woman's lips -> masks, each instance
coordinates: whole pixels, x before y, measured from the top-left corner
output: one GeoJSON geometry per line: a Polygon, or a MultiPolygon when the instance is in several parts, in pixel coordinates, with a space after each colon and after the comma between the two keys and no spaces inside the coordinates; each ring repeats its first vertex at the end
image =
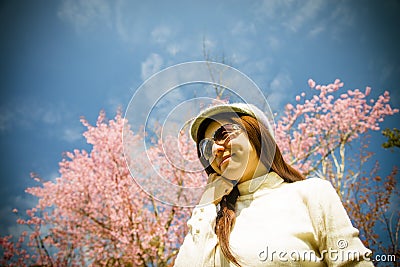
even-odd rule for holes
{"type": "Polygon", "coordinates": [[[228,162],[231,157],[231,155],[228,155],[224,156],[218,166],[219,167],[221,167],[221,165],[227,162],[228,162]]]}

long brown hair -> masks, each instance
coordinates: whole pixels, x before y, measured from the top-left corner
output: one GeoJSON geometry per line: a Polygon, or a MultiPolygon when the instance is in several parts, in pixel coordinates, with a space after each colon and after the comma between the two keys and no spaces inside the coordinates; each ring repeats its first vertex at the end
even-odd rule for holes
{"type": "MultiPolygon", "coordinates": [[[[213,121],[218,121],[218,119],[226,119],[241,126],[246,132],[249,140],[256,150],[257,155],[261,162],[271,171],[275,172],[283,179],[287,182],[293,182],[305,179],[303,175],[286,163],[274,139],[269,132],[267,128],[256,119],[248,115],[240,114],[224,113],[211,118],[207,118],[200,126],[197,133],[197,151],[201,162],[205,168],[207,174],[215,173],[209,162],[202,158],[199,149],[199,143],[204,137],[205,132],[209,124],[213,121]],[[271,153],[273,151],[276,153],[271,153]]],[[[226,259],[238,266],[240,266],[239,262],[232,253],[230,248],[229,241],[230,234],[236,218],[235,209],[236,202],[239,195],[239,191],[236,185],[230,193],[230,194],[223,197],[220,203],[220,208],[217,214],[215,231],[219,241],[220,247],[226,259]]]]}

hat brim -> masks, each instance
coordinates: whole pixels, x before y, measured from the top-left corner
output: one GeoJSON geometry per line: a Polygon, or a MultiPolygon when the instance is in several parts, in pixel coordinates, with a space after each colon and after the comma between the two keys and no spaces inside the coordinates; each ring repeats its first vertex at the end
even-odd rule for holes
{"type": "Polygon", "coordinates": [[[235,104],[226,104],[214,106],[208,108],[201,112],[194,120],[191,125],[191,127],[190,131],[192,139],[196,142],[197,142],[197,135],[200,125],[208,118],[224,113],[236,113],[245,114],[254,117],[256,117],[254,113],[249,106],[249,105],[242,103],[239,103],[235,104]]]}

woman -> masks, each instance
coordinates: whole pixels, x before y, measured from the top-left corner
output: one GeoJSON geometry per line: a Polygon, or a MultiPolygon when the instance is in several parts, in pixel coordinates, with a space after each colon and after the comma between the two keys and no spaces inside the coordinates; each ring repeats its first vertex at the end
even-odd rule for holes
{"type": "Polygon", "coordinates": [[[358,237],[358,231],[352,225],[335,190],[329,182],[317,178],[307,179],[285,162],[274,140],[271,126],[263,113],[253,105],[238,103],[213,106],[200,113],[192,123],[191,134],[197,145],[198,155],[210,178],[199,204],[193,211],[192,218],[188,221],[189,231],[175,261],[175,266],[348,266],[373,266],[368,257],[372,252],[365,248],[358,237]]]}

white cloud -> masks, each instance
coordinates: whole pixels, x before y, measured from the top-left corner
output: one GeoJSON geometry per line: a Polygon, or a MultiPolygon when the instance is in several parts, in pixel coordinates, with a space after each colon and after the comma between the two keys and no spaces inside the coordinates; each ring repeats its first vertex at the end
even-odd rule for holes
{"type": "Polygon", "coordinates": [[[216,47],[216,41],[212,40],[209,38],[205,37],[204,39],[203,37],[203,44],[202,44],[205,48],[207,50],[212,49],[216,47]]]}
{"type": "Polygon", "coordinates": [[[338,1],[334,6],[330,6],[327,1],[319,0],[306,0],[302,1],[288,0],[265,0],[254,6],[254,12],[256,15],[256,19],[267,24],[267,27],[276,32],[287,30],[291,32],[304,34],[310,37],[315,37],[324,32],[329,32],[331,37],[337,40],[341,40],[341,34],[345,31],[354,26],[356,13],[353,8],[349,5],[349,1],[338,1]],[[326,15],[322,12],[329,8],[330,15],[326,15]]]}
{"type": "Polygon", "coordinates": [[[255,9],[256,12],[260,17],[275,18],[279,15],[277,14],[283,14],[288,7],[291,6],[294,1],[290,0],[265,0],[263,1],[262,1],[261,5],[257,5],[255,6],[256,10],[255,9]]]}
{"type": "Polygon", "coordinates": [[[57,105],[57,107],[46,105],[39,103],[32,99],[28,99],[24,101],[17,104],[10,104],[0,107],[0,131],[5,131],[9,130],[15,126],[30,127],[36,123],[40,122],[49,125],[53,125],[62,122],[62,112],[60,111],[61,107],[57,105]]]}
{"type": "Polygon", "coordinates": [[[49,125],[54,125],[63,122],[63,117],[67,112],[61,105],[55,106],[51,104],[46,104],[44,105],[35,101],[31,101],[33,102],[28,102],[19,106],[16,110],[20,115],[20,117],[23,121],[25,119],[27,124],[39,122],[49,125]]]}
{"type": "Polygon", "coordinates": [[[174,56],[179,52],[181,51],[181,46],[180,46],[176,44],[169,44],[167,47],[167,51],[170,55],[174,56]]]}
{"type": "Polygon", "coordinates": [[[122,9],[119,4],[116,8],[115,26],[119,37],[124,41],[128,41],[130,38],[130,36],[126,27],[125,28],[125,23],[123,14],[122,9]]]}
{"type": "Polygon", "coordinates": [[[306,23],[315,18],[323,3],[322,1],[309,0],[307,1],[300,1],[300,6],[294,6],[294,9],[290,11],[292,11],[292,16],[290,16],[288,21],[283,24],[286,26],[291,30],[295,32],[296,32],[306,24],[306,23]]]}
{"type": "Polygon", "coordinates": [[[281,45],[281,42],[276,36],[270,35],[267,38],[267,46],[272,49],[274,50],[278,49],[281,45]]]}
{"type": "Polygon", "coordinates": [[[38,132],[52,138],[65,141],[72,143],[82,138],[82,130],[83,128],[79,122],[79,117],[73,113],[61,103],[62,104],[52,104],[39,102],[35,99],[30,98],[15,104],[10,103],[6,106],[0,107],[0,132],[9,132],[16,129],[31,130],[38,132]]]}
{"type": "Polygon", "coordinates": [[[62,136],[61,134],[61,139],[66,141],[70,143],[73,143],[77,141],[78,140],[83,138],[81,129],[79,128],[65,128],[63,131],[62,136]]]}
{"type": "Polygon", "coordinates": [[[269,87],[270,89],[268,93],[267,94],[267,98],[268,102],[273,109],[277,109],[278,108],[287,101],[287,98],[289,94],[289,91],[291,91],[293,84],[293,83],[290,76],[287,72],[281,71],[271,82],[269,87]]]}
{"type": "Polygon", "coordinates": [[[242,21],[238,21],[234,26],[231,31],[232,34],[235,35],[239,35],[251,33],[252,34],[256,33],[256,28],[254,23],[246,23],[242,21]]]}
{"type": "Polygon", "coordinates": [[[166,25],[162,25],[153,29],[152,33],[151,31],[151,36],[153,40],[157,43],[162,43],[160,44],[167,42],[168,39],[170,39],[172,33],[171,29],[167,26],[166,25]]]}
{"type": "Polygon", "coordinates": [[[62,117],[60,113],[57,111],[53,110],[49,110],[45,109],[47,110],[42,110],[42,114],[44,114],[40,116],[40,118],[44,123],[49,124],[53,124],[58,123],[62,121],[62,117]]]}
{"type": "Polygon", "coordinates": [[[315,37],[321,33],[325,31],[326,27],[325,29],[325,26],[321,25],[318,25],[316,26],[310,30],[311,31],[307,34],[311,37],[315,37]]]}
{"type": "Polygon", "coordinates": [[[78,32],[89,27],[100,21],[104,23],[109,27],[113,26],[112,25],[111,11],[110,2],[103,0],[64,0],[58,12],[58,16],[63,20],[73,25],[78,32]]]}
{"type": "Polygon", "coordinates": [[[146,80],[148,78],[152,75],[158,72],[161,68],[163,64],[163,60],[161,56],[155,53],[152,53],[141,65],[141,76],[142,80],[146,80]]]}
{"type": "Polygon", "coordinates": [[[180,51],[181,53],[183,49],[183,45],[181,39],[179,43],[176,40],[177,31],[176,27],[172,27],[164,24],[156,27],[151,31],[151,41],[156,43],[157,44],[161,45],[161,46],[168,54],[172,56],[176,56],[180,51]]]}
{"type": "Polygon", "coordinates": [[[336,6],[335,4],[335,8],[333,11],[330,19],[333,20],[342,25],[352,25],[354,22],[354,14],[353,16],[354,10],[352,9],[350,9],[346,2],[339,2],[336,6]]]}
{"type": "Polygon", "coordinates": [[[231,63],[239,64],[244,63],[247,59],[248,61],[248,57],[243,53],[233,52],[230,58],[228,59],[233,62],[228,62],[227,64],[229,65],[231,63]]]}
{"type": "Polygon", "coordinates": [[[255,5],[255,13],[258,19],[263,21],[266,20],[269,22],[273,22],[273,24],[269,24],[271,28],[276,28],[276,25],[281,26],[294,32],[298,32],[300,29],[304,28],[306,24],[315,18],[322,6],[326,2],[319,0],[306,0],[302,1],[288,0],[263,0],[260,5],[255,5]]]}
{"type": "Polygon", "coordinates": [[[244,73],[249,75],[252,80],[253,78],[255,83],[259,86],[260,86],[267,83],[266,81],[268,74],[271,70],[271,66],[274,66],[272,58],[265,56],[267,57],[256,59],[258,60],[248,60],[242,65],[241,69],[244,73]],[[264,82],[259,82],[259,81],[263,81],[264,82]],[[258,82],[256,82],[257,79],[258,82]]]}
{"type": "Polygon", "coordinates": [[[339,2],[335,7],[330,18],[329,19],[331,22],[331,28],[329,31],[331,32],[331,36],[336,40],[344,40],[341,38],[341,34],[345,31],[354,26],[355,15],[354,10],[349,7],[347,2],[339,2]]]}
{"type": "Polygon", "coordinates": [[[141,43],[145,42],[149,42],[151,37],[151,29],[153,26],[154,20],[150,19],[145,14],[151,12],[151,5],[139,5],[136,1],[122,0],[119,1],[113,1],[109,2],[115,4],[114,9],[114,23],[115,29],[119,37],[122,41],[133,44],[141,43]]]}

